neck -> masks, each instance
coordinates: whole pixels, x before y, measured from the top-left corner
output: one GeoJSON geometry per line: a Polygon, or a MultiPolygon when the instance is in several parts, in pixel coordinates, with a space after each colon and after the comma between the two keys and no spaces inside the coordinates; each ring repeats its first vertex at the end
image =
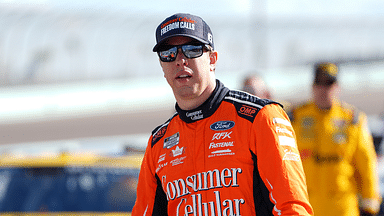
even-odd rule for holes
{"type": "Polygon", "coordinates": [[[191,110],[196,108],[203,104],[210,96],[214,90],[214,88],[210,89],[206,89],[202,94],[197,97],[193,98],[184,98],[180,97],[176,98],[177,103],[180,108],[184,110],[191,110]]]}
{"type": "Polygon", "coordinates": [[[323,103],[315,102],[316,106],[321,110],[330,110],[335,102],[333,99],[331,102],[327,103],[323,103]]]}
{"type": "Polygon", "coordinates": [[[176,100],[179,107],[183,110],[191,110],[196,108],[203,104],[211,95],[215,89],[216,85],[216,79],[213,83],[213,84],[207,86],[207,87],[201,94],[196,97],[184,97],[180,96],[178,97],[175,95],[176,100]]]}

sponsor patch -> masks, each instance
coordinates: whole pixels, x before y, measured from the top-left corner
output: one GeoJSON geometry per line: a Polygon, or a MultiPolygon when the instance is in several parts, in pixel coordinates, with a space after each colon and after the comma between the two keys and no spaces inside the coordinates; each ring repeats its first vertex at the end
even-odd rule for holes
{"type": "Polygon", "coordinates": [[[231,132],[225,132],[215,133],[212,138],[212,142],[214,140],[219,140],[227,138],[231,139],[230,138],[232,137],[230,136],[233,131],[229,131],[231,132]]]}
{"type": "Polygon", "coordinates": [[[195,25],[196,21],[185,17],[179,17],[179,18],[171,20],[161,25],[161,35],[166,34],[167,32],[175,29],[184,28],[192,30],[195,30],[195,25]]]}
{"type": "Polygon", "coordinates": [[[343,144],[347,142],[347,134],[343,132],[341,132],[333,134],[332,138],[335,143],[339,144],[343,144]]]}
{"type": "Polygon", "coordinates": [[[165,153],[161,155],[160,155],[158,160],[158,164],[159,163],[165,160],[166,153],[165,153]]]}
{"type": "Polygon", "coordinates": [[[223,150],[219,150],[211,152],[210,156],[209,154],[208,157],[209,158],[219,156],[230,156],[236,154],[231,151],[233,150],[227,149],[223,150]]]}
{"type": "Polygon", "coordinates": [[[187,112],[186,115],[186,117],[188,117],[192,120],[198,120],[203,118],[203,111],[201,110],[196,111],[191,113],[187,112]]]}
{"type": "Polygon", "coordinates": [[[258,109],[250,106],[245,105],[241,105],[243,106],[239,109],[238,113],[239,111],[239,114],[241,114],[254,118],[256,114],[258,109]]]}
{"type": "Polygon", "coordinates": [[[233,141],[229,142],[225,142],[217,143],[211,142],[209,146],[209,149],[215,148],[228,147],[233,147],[234,145],[233,143],[235,142],[233,141]]]}
{"type": "Polygon", "coordinates": [[[278,117],[274,118],[273,119],[273,123],[276,124],[282,124],[289,127],[292,127],[291,123],[287,120],[282,118],[276,118],[278,117]]]}
{"type": "Polygon", "coordinates": [[[296,148],[296,142],[294,138],[285,136],[278,136],[279,140],[279,144],[282,146],[289,146],[295,148],[296,148]]]}
{"type": "Polygon", "coordinates": [[[178,131],[177,133],[176,133],[171,136],[164,139],[164,143],[163,148],[165,148],[169,149],[178,144],[179,142],[180,136],[178,131]]]}
{"type": "Polygon", "coordinates": [[[332,120],[334,127],[335,125],[335,128],[339,129],[343,129],[346,125],[347,124],[346,120],[342,119],[332,119],[331,122],[332,120]]]}
{"type": "Polygon", "coordinates": [[[172,151],[172,156],[175,157],[179,156],[183,154],[185,150],[185,147],[178,148],[180,147],[176,146],[177,147],[173,150],[172,151]]]}
{"type": "Polygon", "coordinates": [[[181,164],[185,163],[184,162],[184,158],[185,160],[186,156],[178,158],[177,158],[169,162],[173,165],[171,166],[173,166],[181,164]]]}
{"type": "Polygon", "coordinates": [[[158,172],[164,167],[168,165],[168,162],[164,162],[166,163],[161,164],[160,163],[156,169],[156,174],[158,172]]]}
{"type": "Polygon", "coordinates": [[[276,126],[276,132],[279,133],[283,133],[287,134],[291,136],[293,136],[293,132],[285,128],[283,128],[276,126]]]}
{"type": "Polygon", "coordinates": [[[303,119],[301,123],[302,127],[308,129],[312,127],[315,123],[315,120],[311,117],[307,117],[303,118],[303,119]]]}
{"type": "Polygon", "coordinates": [[[158,141],[165,135],[167,128],[167,126],[165,126],[161,128],[153,135],[152,142],[153,143],[154,143],[158,141]]]}
{"type": "Polygon", "coordinates": [[[235,122],[231,121],[220,121],[216,122],[211,125],[210,124],[210,129],[215,131],[219,131],[226,130],[233,128],[235,124],[235,122]]]}
{"type": "Polygon", "coordinates": [[[300,155],[294,152],[290,151],[286,149],[285,152],[285,156],[284,154],[283,160],[298,161],[300,161],[300,155]]]}
{"type": "Polygon", "coordinates": [[[303,149],[301,150],[300,151],[300,155],[303,160],[306,159],[307,159],[311,158],[313,153],[311,149],[303,149]]]}

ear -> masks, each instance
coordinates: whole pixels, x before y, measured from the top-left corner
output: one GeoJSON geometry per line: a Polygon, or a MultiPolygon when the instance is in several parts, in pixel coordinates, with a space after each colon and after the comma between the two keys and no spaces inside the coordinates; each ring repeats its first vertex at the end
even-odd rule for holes
{"type": "Polygon", "coordinates": [[[215,69],[218,57],[218,53],[216,51],[212,51],[210,54],[210,61],[211,71],[215,71],[215,69]]]}

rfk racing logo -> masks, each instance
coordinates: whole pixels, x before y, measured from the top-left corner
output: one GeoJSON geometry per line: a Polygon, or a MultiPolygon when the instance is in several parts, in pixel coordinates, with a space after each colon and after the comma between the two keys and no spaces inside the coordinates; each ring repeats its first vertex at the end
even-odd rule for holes
{"type": "Polygon", "coordinates": [[[212,138],[212,142],[214,140],[219,140],[229,138],[230,140],[231,136],[229,135],[231,135],[233,131],[229,131],[231,132],[225,132],[215,133],[212,138]]]}
{"type": "Polygon", "coordinates": [[[230,199],[227,197],[223,197],[220,191],[234,187],[239,187],[238,181],[238,177],[242,172],[242,168],[225,168],[221,171],[217,169],[199,173],[189,176],[184,179],[179,179],[168,182],[166,182],[166,177],[163,175],[163,186],[168,202],[177,202],[176,214],[177,216],[186,215],[191,215],[200,216],[207,215],[214,216],[241,215],[241,205],[245,204],[245,200],[240,197],[233,197],[230,199]],[[204,202],[202,197],[206,198],[204,202]]]}

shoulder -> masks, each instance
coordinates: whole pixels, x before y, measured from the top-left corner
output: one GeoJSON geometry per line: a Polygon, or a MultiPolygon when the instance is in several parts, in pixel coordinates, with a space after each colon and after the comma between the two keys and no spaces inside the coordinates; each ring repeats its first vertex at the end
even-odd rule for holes
{"type": "Polygon", "coordinates": [[[224,99],[224,101],[228,102],[234,105],[235,109],[236,109],[239,116],[244,118],[252,122],[259,111],[265,106],[271,104],[278,104],[281,106],[279,103],[272,100],[266,99],[262,99],[258,97],[248,93],[242,91],[236,90],[230,90],[227,94],[224,99]]]}
{"type": "Polygon", "coordinates": [[[158,126],[152,131],[151,136],[152,137],[151,142],[151,147],[153,147],[165,134],[167,130],[168,126],[172,119],[173,119],[178,115],[177,111],[175,114],[164,123],[158,126]]]}
{"type": "Polygon", "coordinates": [[[365,119],[366,117],[365,113],[360,110],[354,106],[345,102],[341,101],[339,105],[343,111],[347,113],[350,117],[351,115],[351,123],[353,124],[357,124],[359,123],[361,119],[365,119]]]}
{"type": "Polygon", "coordinates": [[[301,102],[295,105],[292,105],[287,111],[288,116],[292,122],[293,121],[294,121],[296,113],[298,113],[302,111],[302,110],[306,110],[312,106],[313,104],[313,102],[311,101],[304,101],[306,102],[301,102]]]}

